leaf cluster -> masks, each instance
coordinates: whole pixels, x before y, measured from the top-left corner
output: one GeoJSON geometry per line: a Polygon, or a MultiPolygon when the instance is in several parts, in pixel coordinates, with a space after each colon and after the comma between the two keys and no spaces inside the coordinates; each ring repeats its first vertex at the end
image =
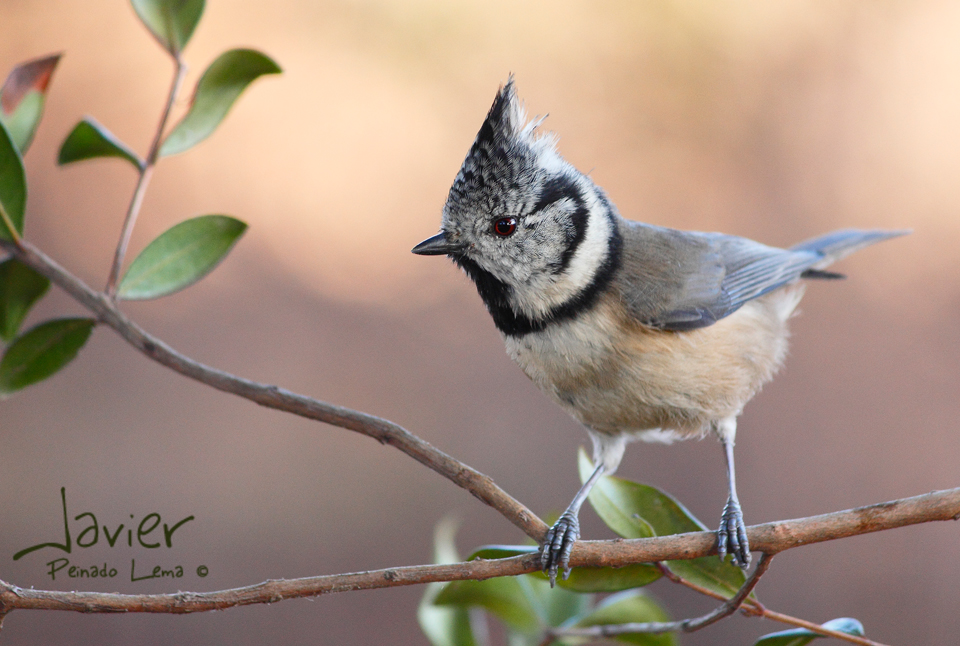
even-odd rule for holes
{"type": "MultiPolygon", "coordinates": [[[[429,586],[418,612],[420,624],[433,646],[474,646],[477,642],[476,617],[467,611],[474,607],[503,623],[511,645],[522,646],[549,643],[571,646],[585,642],[583,636],[565,635],[563,630],[626,624],[664,624],[663,632],[626,632],[609,637],[619,642],[649,646],[672,646],[677,643],[676,627],[668,628],[669,615],[656,599],[641,589],[669,573],[671,577],[708,591],[725,600],[734,597],[746,581],[743,571],[731,562],[714,556],[689,560],[667,561],[661,564],[636,564],[620,568],[575,568],[567,580],[559,580],[557,589],[551,589],[545,574],[539,573],[477,581],[459,581],[429,586]],[[598,600],[599,593],[611,593],[598,600]]],[[[607,525],[623,538],[644,538],[705,530],[705,526],[675,498],[653,487],[606,475],[595,485],[588,498],[595,511],[607,525]]],[[[454,540],[454,525],[449,521],[442,521],[435,531],[435,562],[446,563],[458,561],[454,540]]],[[[800,628],[766,635],[755,642],[755,646],[800,646],[823,636],[800,628]]],[[[507,558],[539,551],[536,546],[484,546],[474,551],[466,560],[507,558]]],[[[853,635],[863,635],[863,626],[855,619],[841,618],[826,623],[822,627],[853,635]]],[[[580,478],[586,481],[594,467],[582,449],[579,455],[580,478]]],[[[757,598],[751,594],[747,603],[755,604],[757,598]]]]}
{"type": "MultiPolygon", "coordinates": [[[[185,115],[167,132],[158,132],[158,146],[143,158],[91,116],[85,117],[70,131],[59,149],[58,164],[63,165],[98,158],[118,158],[131,163],[144,186],[148,171],[159,158],[184,152],[202,142],[216,130],[240,95],[257,77],[282,71],[273,60],[252,49],[232,49],[218,56],[200,77],[185,115]]],[[[0,364],[0,398],[52,376],[70,362],[85,344],[97,321],[89,318],[69,318],[44,321],[21,333],[21,328],[31,309],[49,288],[49,280],[13,258],[0,261],[0,340],[5,346],[0,364]]],[[[152,299],[175,293],[202,279],[222,261],[248,227],[236,218],[218,214],[196,216],[173,226],[148,244],[128,267],[115,290],[107,289],[111,296],[124,300],[152,299]]],[[[22,63],[11,71],[0,91],[0,238],[19,245],[23,236],[27,201],[27,187],[24,159],[42,118],[48,88],[61,53],[22,63]]],[[[180,56],[201,20],[205,0],[131,0],[132,7],[150,33],[181,68],[180,56]]]]}

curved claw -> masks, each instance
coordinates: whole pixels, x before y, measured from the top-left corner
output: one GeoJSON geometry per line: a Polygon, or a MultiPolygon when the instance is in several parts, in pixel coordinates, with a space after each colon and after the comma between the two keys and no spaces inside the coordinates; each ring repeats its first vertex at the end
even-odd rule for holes
{"type": "Polygon", "coordinates": [[[731,554],[733,563],[744,569],[748,568],[751,558],[745,526],[741,509],[737,499],[729,498],[726,504],[722,515],[720,527],[717,533],[718,537],[718,553],[722,561],[727,553],[731,554]]]}
{"type": "Polygon", "coordinates": [[[541,563],[544,573],[549,576],[551,587],[554,587],[558,570],[561,566],[563,569],[563,580],[567,579],[570,573],[569,558],[575,543],[580,538],[579,522],[575,515],[564,513],[547,533],[541,548],[541,563]]]}

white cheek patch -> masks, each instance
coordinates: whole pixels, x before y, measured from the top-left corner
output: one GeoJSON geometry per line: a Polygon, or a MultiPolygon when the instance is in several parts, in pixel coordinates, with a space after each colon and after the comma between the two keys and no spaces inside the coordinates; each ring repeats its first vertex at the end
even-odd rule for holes
{"type": "MultiPolygon", "coordinates": [[[[609,253],[609,244],[614,225],[606,206],[598,197],[593,186],[581,180],[580,187],[587,211],[586,231],[583,238],[561,274],[553,274],[545,269],[531,276],[529,267],[525,268],[526,281],[518,281],[512,299],[518,310],[530,316],[539,317],[572,300],[589,287],[609,253]]],[[[564,242],[557,240],[554,245],[548,244],[546,251],[550,259],[559,260],[564,242]]],[[[569,199],[563,199],[555,207],[574,208],[569,199]]],[[[543,212],[541,218],[546,220],[557,217],[543,212]]]]}
{"type": "Polygon", "coordinates": [[[588,212],[587,230],[584,238],[574,253],[565,271],[561,276],[561,285],[570,291],[571,296],[587,287],[595,276],[599,268],[609,253],[609,244],[612,233],[612,223],[603,204],[599,202],[593,191],[585,191],[586,204],[588,212]]]}

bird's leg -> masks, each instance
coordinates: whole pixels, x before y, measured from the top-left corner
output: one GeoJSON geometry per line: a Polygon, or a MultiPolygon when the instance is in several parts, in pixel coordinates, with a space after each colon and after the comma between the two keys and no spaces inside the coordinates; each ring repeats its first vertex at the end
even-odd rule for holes
{"type": "Polygon", "coordinates": [[[726,462],[728,483],[728,498],[722,514],[721,523],[718,532],[718,555],[723,560],[729,551],[734,564],[746,569],[749,565],[751,556],[743,516],[736,492],[734,457],[734,441],[732,434],[721,433],[721,441],[724,449],[726,462]]]}
{"type": "Polygon", "coordinates": [[[604,464],[600,463],[590,477],[583,485],[569,505],[554,525],[548,531],[541,546],[541,563],[544,573],[549,575],[551,587],[555,585],[556,576],[559,568],[563,567],[563,580],[567,579],[570,573],[569,558],[574,544],[580,535],[578,516],[581,506],[587,498],[590,491],[605,471],[604,464]]]}

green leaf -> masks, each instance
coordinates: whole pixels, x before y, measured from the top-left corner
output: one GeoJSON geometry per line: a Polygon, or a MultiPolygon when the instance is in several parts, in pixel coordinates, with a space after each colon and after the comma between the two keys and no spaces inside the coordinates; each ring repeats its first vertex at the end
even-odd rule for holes
{"type": "MultiPolygon", "coordinates": [[[[430,583],[427,588],[418,608],[418,622],[432,646],[477,646],[470,622],[469,612],[466,608],[437,606],[434,602],[437,596],[448,584],[444,583],[430,583]]],[[[434,532],[434,563],[453,563],[460,560],[455,545],[454,538],[458,523],[448,517],[438,523],[434,532]]]]}
{"type": "MultiPolygon", "coordinates": [[[[813,640],[824,636],[803,628],[798,628],[769,634],[760,638],[754,646],[804,646],[813,640]]],[[[821,624],[823,628],[836,631],[855,636],[864,636],[864,628],[858,620],[851,618],[838,618],[821,624]]]]}
{"type": "Polygon", "coordinates": [[[65,318],[46,322],[33,328],[15,340],[7,349],[0,363],[0,396],[4,396],[50,377],[65,366],[73,359],[89,337],[96,322],[92,319],[82,318],[65,318]]]}
{"type": "MultiPolygon", "coordinates": [[[[657,534],[644,515],[638,513],[638,508],[645,508],[651,500],[657,501],[657,490],[647,486],[635,484],[622,479],[605,476],[600,479],[590,492],[588,499],[594,509],[607,526],[624,538],[649,538],[657,534]]],[[[582,447],[578,454],[578,465],[581,479],[584,483],[595,468],[582,447]]]]}
{"type": "Polygon", "coordinates": [[[275,62],[260,52],[248,49],[235,49],[223,53],[207,68],[198,83],[188,112],[167,136],[159,152],[162,157],[183,152],[210,136],[226,115],[236,100],[248,85],[262,75],[280,73],[281,69],[275,62]]]}
{"type": "MultiPolygon", "coordinates": [[[[572,586],[563,586],[567,589],[551,589],[545,576],[539,573],[513,577],[517,584],[495,589],[510,595],[517,595],[523,598],[524,616],[528,613],[537,619],[536,623],[540,626],[556,626],[586,611],[591,601],[591,596],[573,591],[572,586]]],[[[466,560],[507,558],[537,552],[539,548],[535,546],[525,546],[491,545],[480,548],[466,560]]],[[[529,622],[529,627],[521,626],[518,621],[512,622],[502,617],[505,622],[522,631],[531,633],[534,622],[529,622]]],[[[489,605],[474,603],[480,605],[497,614],[489,605]]],[[[445,593],[441,600],[448,601],[450,593],[445,593]]],[[[473,582],[458,582],[450,585],[457,586],[473,582]]]]}
{"type": "MultiPolygon", "coordinates": [[[[670,496],[651,486],[635,483],[619,477],[602,477],[592,491],[589,500],[603,520],[616,532],[626,538],[644,538],[690,532],[707,531],[707,527],[697,519],[680,503],[670,496]]],[[[588,478],[594,467],[582,449],[579,454],[579,464],[581,479],[588,478]]]]}
{"type": "Polygon", "coordinates": [[[106,128],[91,117],[84,117],[74,128],[64,141],[59,151],[58,164],[63,165],[73,162],[102,157],[117,157],[127,160],[140,170],[144,167],[144,162],[133,151],[117,138],[106,128]]]}
{"type": "Polygon", "coordinates": [[[61,53],[23,63],[12,70],[0,91],[0,120],[7,128],[12,140],[22,155],[26,153],[33,138],[42,115],[45,101],[45,95],[53,72],[59,61],[61,53]]]}
{"type": "Polygon", "coordinates": [[[27,192],[25,173],[22,158],[4,124],[0,121],[0,237],[9,240],[15,240],[22,236],[27,192]]]}
{"type": "MultiPolygon", "coordinates": [[[[673,497],[653,487],[614,477],[602,477],[590,493],[589,501],[603,521],[616,532],[626,538],[646,538],[653,535],[662,536],[690,532],[707,531],[707,527],[673,497]]],[[[691,582],[707,588],[728,598],[733,596],[746,581],[742,570],[728,561],[722,561],[716,556],[687,560],[667,561],[666,565],[674,573],[691,582]]],[[[579,456],[580,479],[585,480],[593,470],[593,466],[582,449],[579,456]]]]}
{"type": "MultiPolygon", "coordinates": [[[[686,560],[668,561],[664,563],[670,571],[689,582],[699,585],[716,593],[726,598],[732,598],[743,585],[745,581],[745,576],[742,570],[728,561],[722,561],[715,556],[686,560]]],[[[751,592],[749,599],[756,599],[755,594],[751,592]]]]}
{"type": "MultiPolygon", "coordinates": [[[[595,610],[573,624],[573,627],[584,627],[630,623],[665,622],[670,621],[669,616],[654,600],[640,591],[634,590],[610,596],[601,603],[595,610]]],[[[622,642],[647,646],[673,646],[676,642],[675,636],[670,633],[656,634],[634,633],[614,636],[610,638],[622,642]]]]}
{"type": "MultiPolygon", "coordinates": [[[[617,568],[608,567],[600,568],[574,568],[568,580],[558,579],[557,584],[560,588],[581,593],[615,592],[645,586],[660,578],[662,574],[657,567],[647,564],[635,564],[617,568]]],[[[481,547],[470,556],[468,560],[479,558],[486,559],[506,558],[519,555],[538,552],[539,548],[535,546],[490,545],[481,547]]],[[[547,577],[542,573],[530,575],[546,582],[547,577]]]]}
{"type": "Polygon", "coordinates": [[[119,286],[117,296],[122,299],[133,300],[151,299],[174,293],[196,282],[212,270],[226,255],[248,226],[240,220],[225,215],[207,215],[193,218],[175,225],[156,238],[141,252],[128,269],[119,286]]]}
{"type": "Polygon", "coordinates": [[[16,336],[22,323],[32,306],[45,294],[50,284],[49,280],[17,260],[12,258],[0,263],[0,338],[5,342],[9,342],[16,336]]]}
{"type": "Polygon", "coordinates": [[[541,626],[560,626],[586,613],[593,604],[593,595],[574,592],[568,589],[560,588],[551,588],[546,577],[529,574],[517,577],[526,597],[530,600],[531,604],[540,620],[541,626]]]}
{"type": "Polygon", "coordinates": [[[164,49],[176,57],[187,45],[202,15],[204,8],[204,0],[132,0],[132,5],[139,18],[164,49]]]}
{"type": "MultiPolygon", "coordinates": [[[[561,588],[581,593],[617,592],[645,586],[659,579],[663,575],[657,567],[647,564],[633,564],[618,568],[607,567],[603,568],[576,568],[572,570],[569,578],[565,581],[557,580],[557,585],[561,588]]],[[[536,576],[547,580],[547,576],[539,572],[536,576]]]]}
{"type": "Polygon", "coordinates": [[[469,561],[477,559],[491,560],[495,559],[510,558],[516,556],[539,552],[539,547],[534,545],[485,545],[474,551],[467,559],[469,561]]]}
{"type": "Polygon", "coordinates": [[[524,633],[534,633],[543,628],[536,609],[520,581],[521,577],[500,577],[479,581],[456,581],[449,584],[438,594],[434,602],[438,605],[446,605],[466,607],[481,607],[497,617],[511,628],[524,633]]]}

